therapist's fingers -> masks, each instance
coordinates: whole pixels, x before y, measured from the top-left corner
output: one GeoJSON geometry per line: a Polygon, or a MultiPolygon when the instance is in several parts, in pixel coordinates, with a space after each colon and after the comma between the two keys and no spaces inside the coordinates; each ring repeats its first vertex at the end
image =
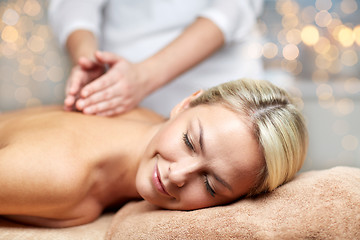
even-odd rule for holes
{"type": "Polygon", "coordinates": [[[82,101],[83,101],[85,106],[86,106],[109,100],[119,95],[119,94],[117,91],[121,90],[116,85],[118,84],[115,84],[111,86],[103,89],[100,91],[96,92],[88,97],[80,99],[82,101]]]}
{"type": "Polygon", "coordinates": [[[113,85],[117,82],[117,78],[116,74],[112,71],[108,71],[108,72],[99,77],[99,78],[83,87],[80,93],[80,96],[83,98],[87,98],[92,95],[105,89],[108,88],[113,85]]]}
{"type": "Polygon", "coordinates": [[[85,108],[84,107],[83,113],[88,114],[98,114],[102,112],[105,112],[110,111],[116,108],[120,105],[121,105],[123,99],[120,97],[117,97],[104,101],[91,105],[85,108]]]}
{"type": "MultiPolygon", "coordinates": [[[[98,104],[102,102],[107,102],[111,100],[112,99],[116,99],[119,97],[123,97],[121,93],[121,83],[120,81],[116,81],[113,85],[108,86],[100,90],[95,92],[89,96],[85,98],[81,98],[77,101],[76,105],[77,109],[82,110],[90,106],[98,104]]],[[[119,105],[120,105],[122,101],[117,101],[117,100],[113,102],[119,105]]],[[[112,105],[106,108],[112,108],[116,105],[112,105]]],[[[100,108],[100,112],[101,111],[105,110],[102,108],[100,108]]],[[[100,77],[99,79],[95,81],[101,81],[100,77]]],[[[94,112],[99,110],[94,110],[94,112]]]]}
{"type": "Polygon", "coordinates": [[[70,111],[74,109],[74,107],[76,100],[76,96],[78,96],[78,92],[80,91],[81,87],[83,84],[81,83],[85,80],[82,78],[84,78],[83,74],[78,71],[78,69],[73,69],[71,73],[67,82],[66,90],[65,92],[64,109],[70,111]]]}
{"type": "Polygon", "coordinates": [[[95,62],[95,61],[85,57],[80,57],[78,61],[78,65],[85,69],[91,69],[98,66],[99,65],[100,65],[99,63],[95,62]]]}
{"type": "Polygon", "coordinates": [[[114,98],[106,101],[104,101],[87,107],[82,111],[86,114],[95,114],[101,116],[112,116],[124,113],[129,111],[135,107],[137,106],[138,102],[133,100],[134,99],[126,99],[121,96],[118,96],[114,98]]]}
{"type": "Polygon", "coordinates": [[[121,60],[122,60],[122,58],[115,54],[109,52],[105,52],[97,51],[95,54],[95,56],[98,62],[105,64],[113,65],[121,60]]]}
{"type": "Polygon", "coordinates": [[[74,105],[76,100],[75,96],[71,95],[70,95],[66,96],[66,97],[64,101],[64,109],[70,111],[71,111],[74,105]]]}
{"type": "Polygon", "coordinates": [[[111,87],[107,88],[106,88],[101,91],[95,93],[86,98],[82,98],[78,100],[76,104],[76,108],[80,110],[83,110],[89,106],[99,104],[99,103],[104,101],[108,101],[116,97],[117,94],[115,92],[111,87]]]}
{"type": "Polygon", "coordinates": [[[83,70],[82,70],[80,66],[75,66],[72,70],[68,80],[68,85],[67,94],[74,95],[74,96],[78,94],[83,85],[85,85],[89,79],[88,78],[88,73],[83,70]]]}

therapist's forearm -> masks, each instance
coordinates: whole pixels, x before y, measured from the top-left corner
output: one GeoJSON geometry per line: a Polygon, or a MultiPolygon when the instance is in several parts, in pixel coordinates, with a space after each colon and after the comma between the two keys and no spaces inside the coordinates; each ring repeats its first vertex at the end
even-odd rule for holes
{"type": "Polygon", "coordinates": [[[225,40],[222,32],[211,20],[204,18],[198,18],[195,22],[186,29],[184,31],[181,35],[167,46],[156,54],[140,64],[147,74],[149,86],[150,89],[154,90],[164,85],[204,60],[223,46],[225,40]]]}
{"type": "Polygon", "coordinates": [[[92,59],[94,58],[94,54],[98,48],[98,46],[97,41],[95,36],[92,32],[85,30],[77,30],[72,33],[69,36],[66,43],[66,47],[70,57],[74,65],[76,65],[80,57],[86,57],[92,59]]]}

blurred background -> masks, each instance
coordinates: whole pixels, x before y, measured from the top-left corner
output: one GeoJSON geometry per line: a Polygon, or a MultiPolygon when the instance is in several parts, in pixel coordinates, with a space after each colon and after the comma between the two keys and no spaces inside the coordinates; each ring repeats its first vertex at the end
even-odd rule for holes
{"type": "MultiPolygon", "coordinates": [[[[248,48],[252,58],[263,58],[265,70],[265,78],[289,90],[295,95],[308,123],[310,138],[309,153],[302,171],[322,169],[340,165],[360,167],[360,19],[360,0],[266,0],[263,14],[259,22],[261,41],[252,43],[248,48]]],[[[0,112],[46,104],[62,104],[66,79],[69,72],[69,65],[67,57],[54,39],[47,22],[47,0],[0,0],[0,112]]]]}

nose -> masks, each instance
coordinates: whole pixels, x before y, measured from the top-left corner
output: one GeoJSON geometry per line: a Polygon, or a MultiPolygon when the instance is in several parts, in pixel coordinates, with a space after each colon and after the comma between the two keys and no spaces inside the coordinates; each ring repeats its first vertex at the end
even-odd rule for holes
{"type": "Polygon", "coordinates": [[[195,174],[200,172],[202,168],[202,166],[201,162],[195,159],[191,159],[189,160],[184,160],[176,162],[171,163],[169,167],[169,180],[173,183],[177,185],[179,187],[183,187],[186,183],[188,181],[192,178],[195,174]]]}

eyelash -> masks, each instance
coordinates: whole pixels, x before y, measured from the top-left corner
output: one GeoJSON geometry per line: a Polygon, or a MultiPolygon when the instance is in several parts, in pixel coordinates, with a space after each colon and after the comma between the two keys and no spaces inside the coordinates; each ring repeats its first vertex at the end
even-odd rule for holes
{"type": "Polygon", "coordinates": [[[207,191],[212,195],[210,196],[214,197],[216,193],[215,192],[212,187],[211,187],[209,183],[208,178],[205,174],[204,177],[205,180],[204,181],[207,191]]]}
{"type": "Polygon", "coordinates": [[[188,133],[183,133],[183,140],[185,144],[188,148],[194,152],[195,152],[195,149],[190,140],[189,141],[188,133]]]}

